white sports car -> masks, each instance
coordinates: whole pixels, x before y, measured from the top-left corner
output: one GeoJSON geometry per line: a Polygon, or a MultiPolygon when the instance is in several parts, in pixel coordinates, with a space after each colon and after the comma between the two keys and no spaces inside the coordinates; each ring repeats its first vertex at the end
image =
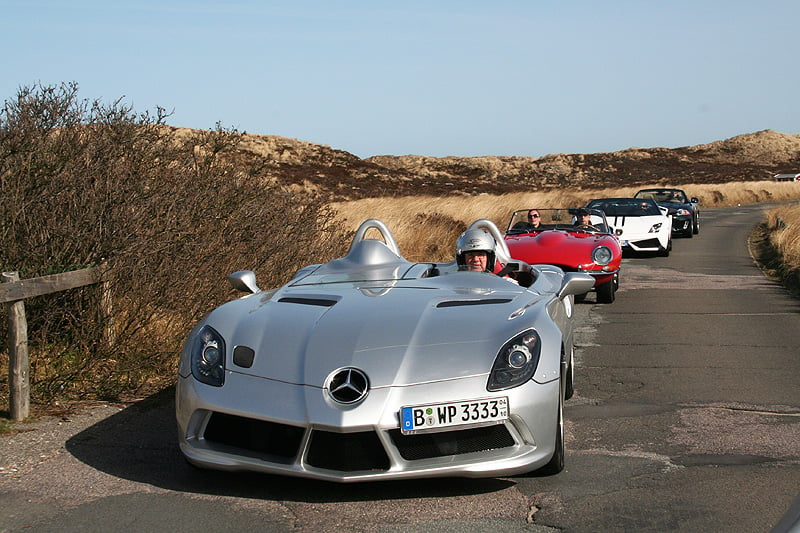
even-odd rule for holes
{"type": "Polygon", "coordinates": [[[672,246],[672,216],[668,214],[668,208],[660,207],[653,199],[631,198],[601,198],[591,200],[585,207],[603,210],[605,214],[607,222],[610,228],[620,241],[622,248],[638,252],[655,252],[663,256],[669,256],[672,246]]]}
{"type": "Polygon", "coordinates": [[[235,288],[249,293],[212,311],[189,335],[180,359],[176,392],[176,410],[180,449],[191,464],[225,470],[246,470],[343,482],[442,476],[480,477],[518,474],[538,469],[557,474],[564,465],[563,400],[572,394],[574,295],[588,292],[595,281],[586,273],[568,273],[549,265],[532,266],[511,260],[501,234],[490,220],[473,223],[495,238],[497,258],[516,274],[516,284],[488,272],[464,272],[455,263],[412,263],[402,257],[393,236],[382,222],[372,219],[361,224],[345,257],[301,269],[290,282],[277,290],[259,290],[253,272],[244,270],[228,276],[235,288]],[[365,238],[366,232],[376,230],[381,238],[365,238]]]}

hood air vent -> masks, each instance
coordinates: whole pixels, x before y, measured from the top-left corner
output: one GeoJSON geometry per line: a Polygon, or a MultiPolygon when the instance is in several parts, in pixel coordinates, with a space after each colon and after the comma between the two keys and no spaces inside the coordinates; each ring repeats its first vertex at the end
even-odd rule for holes
{"type": "Polygon", "coordinates": [[[335,305],[338,301],[331,299],[316,298],[296,297],[283,297],[278,300],[278,302],[287,303],[292,303],[306,305],[329,307],[335,305]]]}
{"type": "Polygon", "coordinates": [[[455,307],[479,305],[492,305],[509,303],[513,300],[509,298],[496,298],[492,299],[463,300],[456,300],[441,302],[435,306],[438,308],[455,307]]]}

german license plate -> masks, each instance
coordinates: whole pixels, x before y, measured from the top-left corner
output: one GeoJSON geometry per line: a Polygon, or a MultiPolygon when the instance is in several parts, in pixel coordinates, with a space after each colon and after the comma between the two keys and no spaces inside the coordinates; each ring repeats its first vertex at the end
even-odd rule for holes
{"type": "Polygon", "coordinates": [[[456,402],[403,407],[400,412],[401,424],[401,433],[410,434],[426,431],[440,431],[450,428],[465,425],[482,425],[498,423],[508,419],[508,401],[507,397],[488,398],[456,402]]]}

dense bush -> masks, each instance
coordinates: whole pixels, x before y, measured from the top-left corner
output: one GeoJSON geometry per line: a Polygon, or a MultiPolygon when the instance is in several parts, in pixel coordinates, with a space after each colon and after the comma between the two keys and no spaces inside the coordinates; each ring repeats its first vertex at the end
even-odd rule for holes
{"type": "MultiPolygon", "coordinates": [[[[32,399],[34,403],[75,396],[112,399],[163,385],[171,381],[182,340],[196,319],[233,295],[225,279],[228,273],[245,268],[257,271],[261,287],[274,287],[286,281],[299,267],[338,256],[348,241],[332,223],[333,218],[323,199],[280,188],[263,170],[263,161],[236,151],[242,135],[222,128],[179,135],[164,123],[168,115],[160,107],[153,112],[137,113],[120,101],[109,104],[79,99],[77,84],[22,87],[15,98],[5,102],[0,117],[0,269],[19,272],[23,279],[106,263],[113,305],[112,323],[98,316],[99,285],[25,300],[30,340],[32,399]],[[103,330],[113,324],[114,341],[110,344],[103,330]]],[[[7,394],[7,387],[0,383],[0,395],[7,394]]]]}

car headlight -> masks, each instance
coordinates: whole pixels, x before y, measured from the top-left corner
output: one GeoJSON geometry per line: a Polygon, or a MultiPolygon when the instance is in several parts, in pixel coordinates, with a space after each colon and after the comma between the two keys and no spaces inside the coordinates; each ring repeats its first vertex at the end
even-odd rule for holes
{"type": "Polygon", "coordinates": [[[688,209],[681,208],[676,210],[676,216],[687,216],[691,215],[690,211],[686,210],[688,209]]]}
{"type": "Polygon", "coordinates": [[[200,329],[194,339],[191,352],[191,369],[193,377],[203,383],[214,386],[221,387],[224,383],[225,359],[225,343],[221,335],[207,324],[200,329]]]}
{"type": "Polygon", "coordinates": [[[529,330],[516,336],[503,345],[496,358],[490,374],[487,386],[487,391],[497,391],[512,388],[520,385],[531,379],[537,367],[540,355],[540,339],[535,330],[529,330]]]}
{"type": "Polygon", "coordinates": [[[599,265],[606,265],[610,263],[613,257],[611,249],[605,246],[599,246],[592,251],[592,258],[593,262],[599,265]]]}
{"type": "Polygon", "coordinates": [[[649,233],[657,233],[659,232],[661,227],[662,227],[662,223],[656,223],[650,228],[649,233]]]}

